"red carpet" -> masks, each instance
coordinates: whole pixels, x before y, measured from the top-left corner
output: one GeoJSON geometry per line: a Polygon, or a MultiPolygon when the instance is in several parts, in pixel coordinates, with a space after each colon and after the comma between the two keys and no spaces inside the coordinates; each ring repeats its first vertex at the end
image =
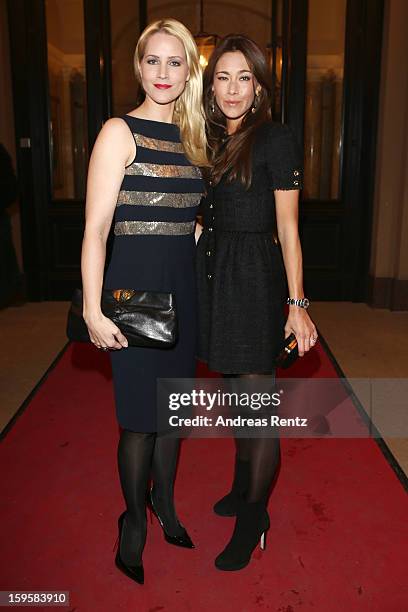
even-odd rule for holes
{"type": "MultiPolygon", "coordinates": [[[[128,580],[114,568],[112,548],[116,537],[116,520],[123,506],[116,468],[116,448],[118,436],[107,356],[88,346],[70,346],[6,437],[1,446],[2,483],[1,488],[2,559],[0,590],[70,590],[70,610],[89,612],[140,611],[238,611],[270,610],[276,612],[316,611],[321,612],[401,612],[408,609],[407,576],[407,494],[374,439],[282,439],[282,468],[269,505],[271,523],[265,552],[256,551],[250,566],[239,572],[220,572],[213,567],[213,559],[227,542],[234,520],[213,515],[212,505],[229,487],[233,457],[233,443],[229,440],[188,440],[183,443],[176,490],[179,515],[198,547],[194,550],[182,550],[167,544],[155,519],[149,530],[144,556],[146,584],[142,587],[128,580]]],[[[321,345],[291,375],[335,376],[335,370],[321,345]]]]}

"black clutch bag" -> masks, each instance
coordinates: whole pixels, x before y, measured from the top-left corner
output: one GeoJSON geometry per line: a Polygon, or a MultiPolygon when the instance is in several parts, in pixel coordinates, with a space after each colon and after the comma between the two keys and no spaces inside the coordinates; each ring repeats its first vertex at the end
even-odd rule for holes
{"type": "MultiPolygon", "coordinates": [[[[126,289],[113,290],[109,289],[103,289],[101,299],[101,307],[103,314],[114,322],[128,340],[129,346],[160,348],[171,348],[176,344],[178,337],[178,325],[175,300],[174,294],[126,289]]],[[[68,315],[66,332],[70,341],[91,342],[86,324],[83,318],[83,297],[82,290],[77,289],[74,293],[68,315]]]]}
{"type": "Polygon", "coordinates": [[[285,340],[282,349],[278,355],[275,362],[276,366],[285,369],[291,366],[295,361],[298,357],[298,346],[297,342],[296,337],[292,332],[285,340]]]}

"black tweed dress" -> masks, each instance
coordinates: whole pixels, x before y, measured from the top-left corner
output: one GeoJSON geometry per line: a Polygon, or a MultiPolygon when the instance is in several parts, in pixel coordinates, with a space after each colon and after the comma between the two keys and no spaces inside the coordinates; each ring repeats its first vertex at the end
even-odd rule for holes
{"type": "Polygon", "coordinates": [[[252,185],[247,191],[239,180],[228,183],[225,176],[216,186],[208,185],[207,195],[202,201],[202,208],[204,229],[197,246],[197,272],[199,327],[198,358],[207,363],[210,369],[226,374],[259,373],[273,373],[274,359],[284,339],[284,304],[286,296],[286,281],[282,257],[276,238],[276,222],[274,190],[296,190],[302,187],[302,155],[291,131],[287,126],[275,123],[266,123],[257,131],[252,154],[252,185]]]}

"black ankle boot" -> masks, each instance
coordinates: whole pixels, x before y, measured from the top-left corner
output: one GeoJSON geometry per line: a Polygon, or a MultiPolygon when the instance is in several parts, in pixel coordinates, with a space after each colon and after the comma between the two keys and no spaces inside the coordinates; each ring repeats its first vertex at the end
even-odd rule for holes
{"type": "Polygon", "coordinates": [[[242,497],[246,492],[249,481],[249,462],[240,460],[236,455],[235,462],[234,477],[231,491],[216,503],[213,508],[214,512],[218,515],[223,516],[235,516],[237,513],[237,508],[242,497]]]}
{"type": "Polygon", "coordinates": [[[266,532],[269,528],[270,524],[269,517],[263,502],[258,502],[248,503],[241,499],[238,508],[237,517],[233,534],[231,539],[222,553],[216,558],[215,563],[216,567],[221,570],[234,571],[244,568],[249,563],[252,553],[260,540],[261,550],[265,550],[265,542],[266,532]]]}

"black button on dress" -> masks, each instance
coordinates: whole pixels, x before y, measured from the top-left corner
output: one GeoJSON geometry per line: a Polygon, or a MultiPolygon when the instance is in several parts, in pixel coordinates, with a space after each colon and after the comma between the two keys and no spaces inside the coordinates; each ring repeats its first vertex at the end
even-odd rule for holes
{"type": "Polygon", "coordinates": [[[276,239],[276,222],[274,190],[296,190],[302,187],[302,155],[291,130],[287,126],[271,122],[263,125],[257,132],[252,154],[252,185],[247,191],[239,180],[228,182],[225,177],[215,186],[207,184],[207,195],[202,201],[202,209],[204,229],[197,246],[197,271],[199,323],[198,358],[207,363],[210,369],[227,374],[252,373],[273,373],[274,361],[284,339],[286,284],[285,271],[279,246],[276,239]]]}
{"type": "Polygon", "coordinates": [[[136,158],[126,169],[118,196],[114,219],[114,238],[111,258],[105,276],[105,287],[111,289],[132,289],[175,293],[180,338],[173,349],[163,349],[131,347],[110,352],[118,423],[124,428],[138,432],[153,432],[157,430],[156,407],[156,390],[157,378],[192,378],[195,373],[196,333],[195,233],[195,220],[204,185],[200,170],[190,163],[184,152],[179,127],[174,124],[142,119],[126,115],[124,119],[132,133],[136,144],[136,158]]]}

